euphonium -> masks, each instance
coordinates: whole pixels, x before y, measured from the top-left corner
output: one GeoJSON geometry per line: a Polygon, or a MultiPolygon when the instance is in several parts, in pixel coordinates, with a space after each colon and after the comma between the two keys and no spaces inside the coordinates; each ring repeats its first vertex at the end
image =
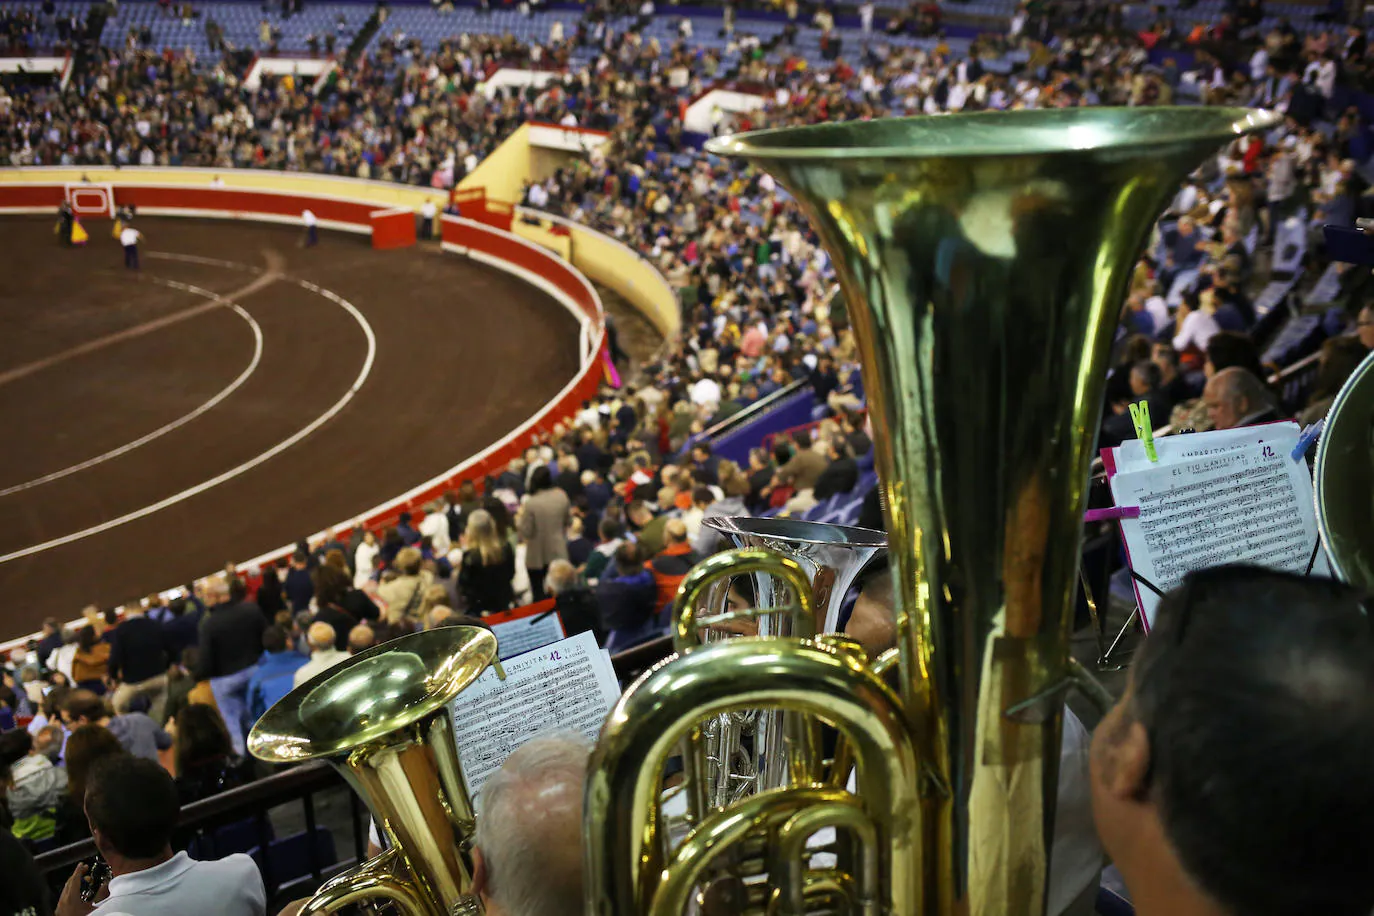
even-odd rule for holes
{"type": "Polygon", "coordinates": [[[1069,109],[867,121],[763,132],[713,141],[707,149],[762,165],[795,196],[834,259],[861,358],[886,517],[897,604],[900,697],[888,689],[862,654],[836,637],[732,639],[690,651],[646,674],[624,695],[605,725],[593,758],[586,799],[588,901],[596,916],[678,913],[713,861],[748,861],[766,880],[747,884],[745,905],[787,915],[823,909],[900,916],[1041,914],[1044,908],[1064,692],[1074,679],[1067,646],[1082,512],[1110,347],[1126,283],[1153,222],[1181,179],[1221,143],[1278,122],[1264,111],[1202,108],[1069,109]],[[857,796],[828,785],[769,790],[710,815],[670,854],[662,853],[657,799],[666,758],[701,720],[733,710],[769,706],[823,719],[840,730],[857,764],[857,796]],[[805,841],[823,826],[836,830],[836,866],[816,869],[805,841]]]}
{"type": "Polygon", "coordinates": [[[1374,591],[1374,354],[1366,358],[1338,392],[1324,423],[1314,467],[1317,518],[1322,540],[1335,575],[1363,589],[1374,591]]]}
{"type": "Polygon", "coordinates": [[[277,763],[326,758],[368,805],[380,830],[392,841],[384,853],[326,882],[301,912],[305,914],[331,913],[345,906],[369,900],[392,902],[404,916],[452,916],[459,913],[480,913],[480,906],[470,893],[472,870],[470,856],[475,817],[462,774],[448,705],[492,664],[504,678],[497,657],[497,641],[490,631],[474,627],[451,627],[418,633],[374,647],[315,676],[269,709],[249,733],[248,748],[257,759],[277,763]]]}

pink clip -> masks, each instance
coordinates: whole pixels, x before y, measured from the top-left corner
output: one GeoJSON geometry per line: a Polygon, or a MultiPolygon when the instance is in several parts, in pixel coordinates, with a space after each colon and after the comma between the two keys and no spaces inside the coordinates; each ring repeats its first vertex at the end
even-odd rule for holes
{"type": "Polygon", "coordinates": [[[1129,506],[1127,507],[1112,507],[1089,510],[1084,514],[1084,522],[1089,523],[1107,521],[1114,521],[1129,518],[1139,518],[1141,509],[1137,506],[1129,506]]]}

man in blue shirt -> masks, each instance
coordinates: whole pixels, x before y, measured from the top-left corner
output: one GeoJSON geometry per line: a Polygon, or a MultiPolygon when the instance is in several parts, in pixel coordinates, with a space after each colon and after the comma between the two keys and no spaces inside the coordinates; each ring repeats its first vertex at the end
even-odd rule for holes
{"type": "Polygon", "coordinates": [[[270,626],[264,632],[262,641],[264,650],[255,672],[249,682],[247,698],[248,709],[253,721],[257,720],[273,705],[285,696],[293,687],[294,673],[308,661],[307,657],[295,651],[290,645],[285,631],[277,626],[270,626]]]}

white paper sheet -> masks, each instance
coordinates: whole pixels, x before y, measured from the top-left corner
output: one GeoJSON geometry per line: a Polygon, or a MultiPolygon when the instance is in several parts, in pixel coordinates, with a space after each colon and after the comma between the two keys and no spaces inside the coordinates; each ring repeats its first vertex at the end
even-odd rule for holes
{"type": "Polygon", "coordinates": [[[547,613],[491,625],[491,629],[498,639],[499,658],[503,661],[564,639],[566,634],[557,613],[547,613]]]}
{"type": "Polygon", "coordinates": [[[597,646],[594,634],[587,632],[505,661],[506,680],[500,680],[491,668],[462,693],[451,707],[460,759],[470,796],[476,804],[482,785],[516,749],[538,734],[552,730],[573,730],[594,741],[611,708],[621,692],[608,653],[597,646]]]}
{"type": "MultiPolygon", "coordinates": [[[[1302,573],[1329,574],[1324,552],[1319,548],[1311,478],[1306,462],[1290,458],[1300,432],[1296,424],[1285,423],[1211,433],[1200,433],[1155,440],[1159,462],[1148,462],[1138,442],[1129,443],[1140,456],[1118,453],[1118,472],[1110,481],[1117,506],[1140,506],[1140,518],[1122,520],[1121,526],[1133,570],[1164,593],[1177,586],[1187,572],[1212,566],[1243,562],[1302,573]]],[[[1160,596],[1137,584],[1136,593],[1148,627],[1152,622],[1160,596]]]]}

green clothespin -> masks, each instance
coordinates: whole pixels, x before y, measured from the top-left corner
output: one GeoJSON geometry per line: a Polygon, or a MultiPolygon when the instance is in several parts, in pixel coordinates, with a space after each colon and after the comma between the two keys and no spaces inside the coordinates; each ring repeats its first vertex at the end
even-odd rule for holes
{"type": "Polygon", "coordinates": [[[1158,458],[1153,439],[1153,428],[1151,423],[1148,403],[1145,400],[1129,404],[1130,413],[1137,437],[1141,440],[1147,457],[1152,462],[1157,462],[1158,458]]]}

